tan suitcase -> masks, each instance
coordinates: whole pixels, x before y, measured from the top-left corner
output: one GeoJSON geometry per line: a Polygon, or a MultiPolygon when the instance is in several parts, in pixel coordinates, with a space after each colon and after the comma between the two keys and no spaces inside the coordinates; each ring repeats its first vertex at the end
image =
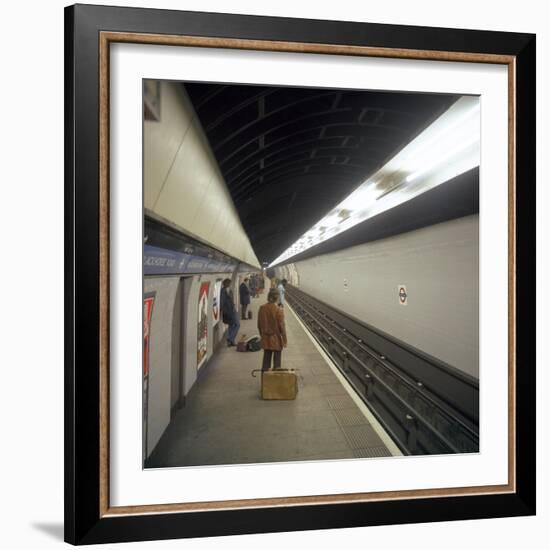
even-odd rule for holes
{"type": "Polygon", "coordinates": [[[298,389],[297,377],[296,372],[292,369],[272,369],[263,371],[262,370],[261,393],[262,399],[267,400],[295,400],[298,389]]]}

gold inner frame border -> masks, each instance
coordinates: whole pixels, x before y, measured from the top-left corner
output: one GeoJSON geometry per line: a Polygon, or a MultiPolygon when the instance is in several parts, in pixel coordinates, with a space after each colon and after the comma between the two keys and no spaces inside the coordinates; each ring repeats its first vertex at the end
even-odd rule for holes
{"type": "Polygon", "coordinates": [[[514,493],[516,489],[516,322],[515,316],[516,274],[516,168],[515,164],[516,138],[516,57],[508,55],[357,46],[225,38],[102,31],[99,35],[99,189],[100,331],[100,393],[99,397],[100,409],[99,421],[100,431],[100,463],[99,512],[101,517],[268,507],[335,504],[411,499],[514,493]],[[127,43],[284,52],[444,61],[486,63],[507,65],[508,71],[508,319],[508,484],[500,485],[361,493],[335,494],[187,503],[158,504],[110,507],[109,428],[109,257],[109,222],[110,218],[109,197],[109,117],[110,43],[127,43]]]}

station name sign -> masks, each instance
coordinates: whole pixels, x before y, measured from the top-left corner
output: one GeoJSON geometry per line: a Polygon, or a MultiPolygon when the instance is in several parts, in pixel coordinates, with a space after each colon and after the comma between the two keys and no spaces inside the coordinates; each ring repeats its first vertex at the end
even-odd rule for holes
{"type": "Polygon", "coordinates": [[[143,263],[144,275],[175,274],[219,273],[232,272],[237,266],[237,262],[229,262],[223,261],[213,258],[203,257],[183,252],[173,251],[149,245],[144,245],[143,263]]]}

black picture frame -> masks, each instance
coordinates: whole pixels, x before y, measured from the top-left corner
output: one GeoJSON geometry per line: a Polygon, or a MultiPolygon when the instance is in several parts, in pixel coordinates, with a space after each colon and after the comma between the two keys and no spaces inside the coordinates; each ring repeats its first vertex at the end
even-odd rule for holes
{"type": "Polygon", "coordinates": [[[74,544],[86,544],[285,531],[531,515],[535,514],[535,185],[535,84],[536,36],[531,34],[298,19],[83,5],[65,8],[65,461],[65,541],[74,544]],[[102,255],[106,254],[100,224],[100,35],[101,31],[231,39],[378,48],[422,52],[458,52],[483,55],[492,54],[513,57],[515,118],[514,150],[515,164],[515,225],[515,295],[511,297],[515,316],[515,406],[513,410],[515,429],[515,490],[504,494],[481,494],[326,504],[277,506],[143,514],[105,514],[100,495],[102,450],[100,424],[101,402],[100,351],[102,304],[100,299],[102,255]]]}

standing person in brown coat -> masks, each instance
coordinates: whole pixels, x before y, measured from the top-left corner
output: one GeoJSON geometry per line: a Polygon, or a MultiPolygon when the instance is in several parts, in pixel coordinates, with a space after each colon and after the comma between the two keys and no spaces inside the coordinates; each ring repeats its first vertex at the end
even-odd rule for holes
{"type": "Polygon", "coordinates": [[[274,357],[274,368],[281,368],[281,355],[283,347],[287,347],[287,340],[284,319],[284,311],[277,304],[280,295],[276,289],[271,289],[268,294],[268,302],[259,308],[257,325],[261,338],[261,344],[264,351],[262,366],[262,370],[268,370],[271,366],[271,358],[274,357]]]}

